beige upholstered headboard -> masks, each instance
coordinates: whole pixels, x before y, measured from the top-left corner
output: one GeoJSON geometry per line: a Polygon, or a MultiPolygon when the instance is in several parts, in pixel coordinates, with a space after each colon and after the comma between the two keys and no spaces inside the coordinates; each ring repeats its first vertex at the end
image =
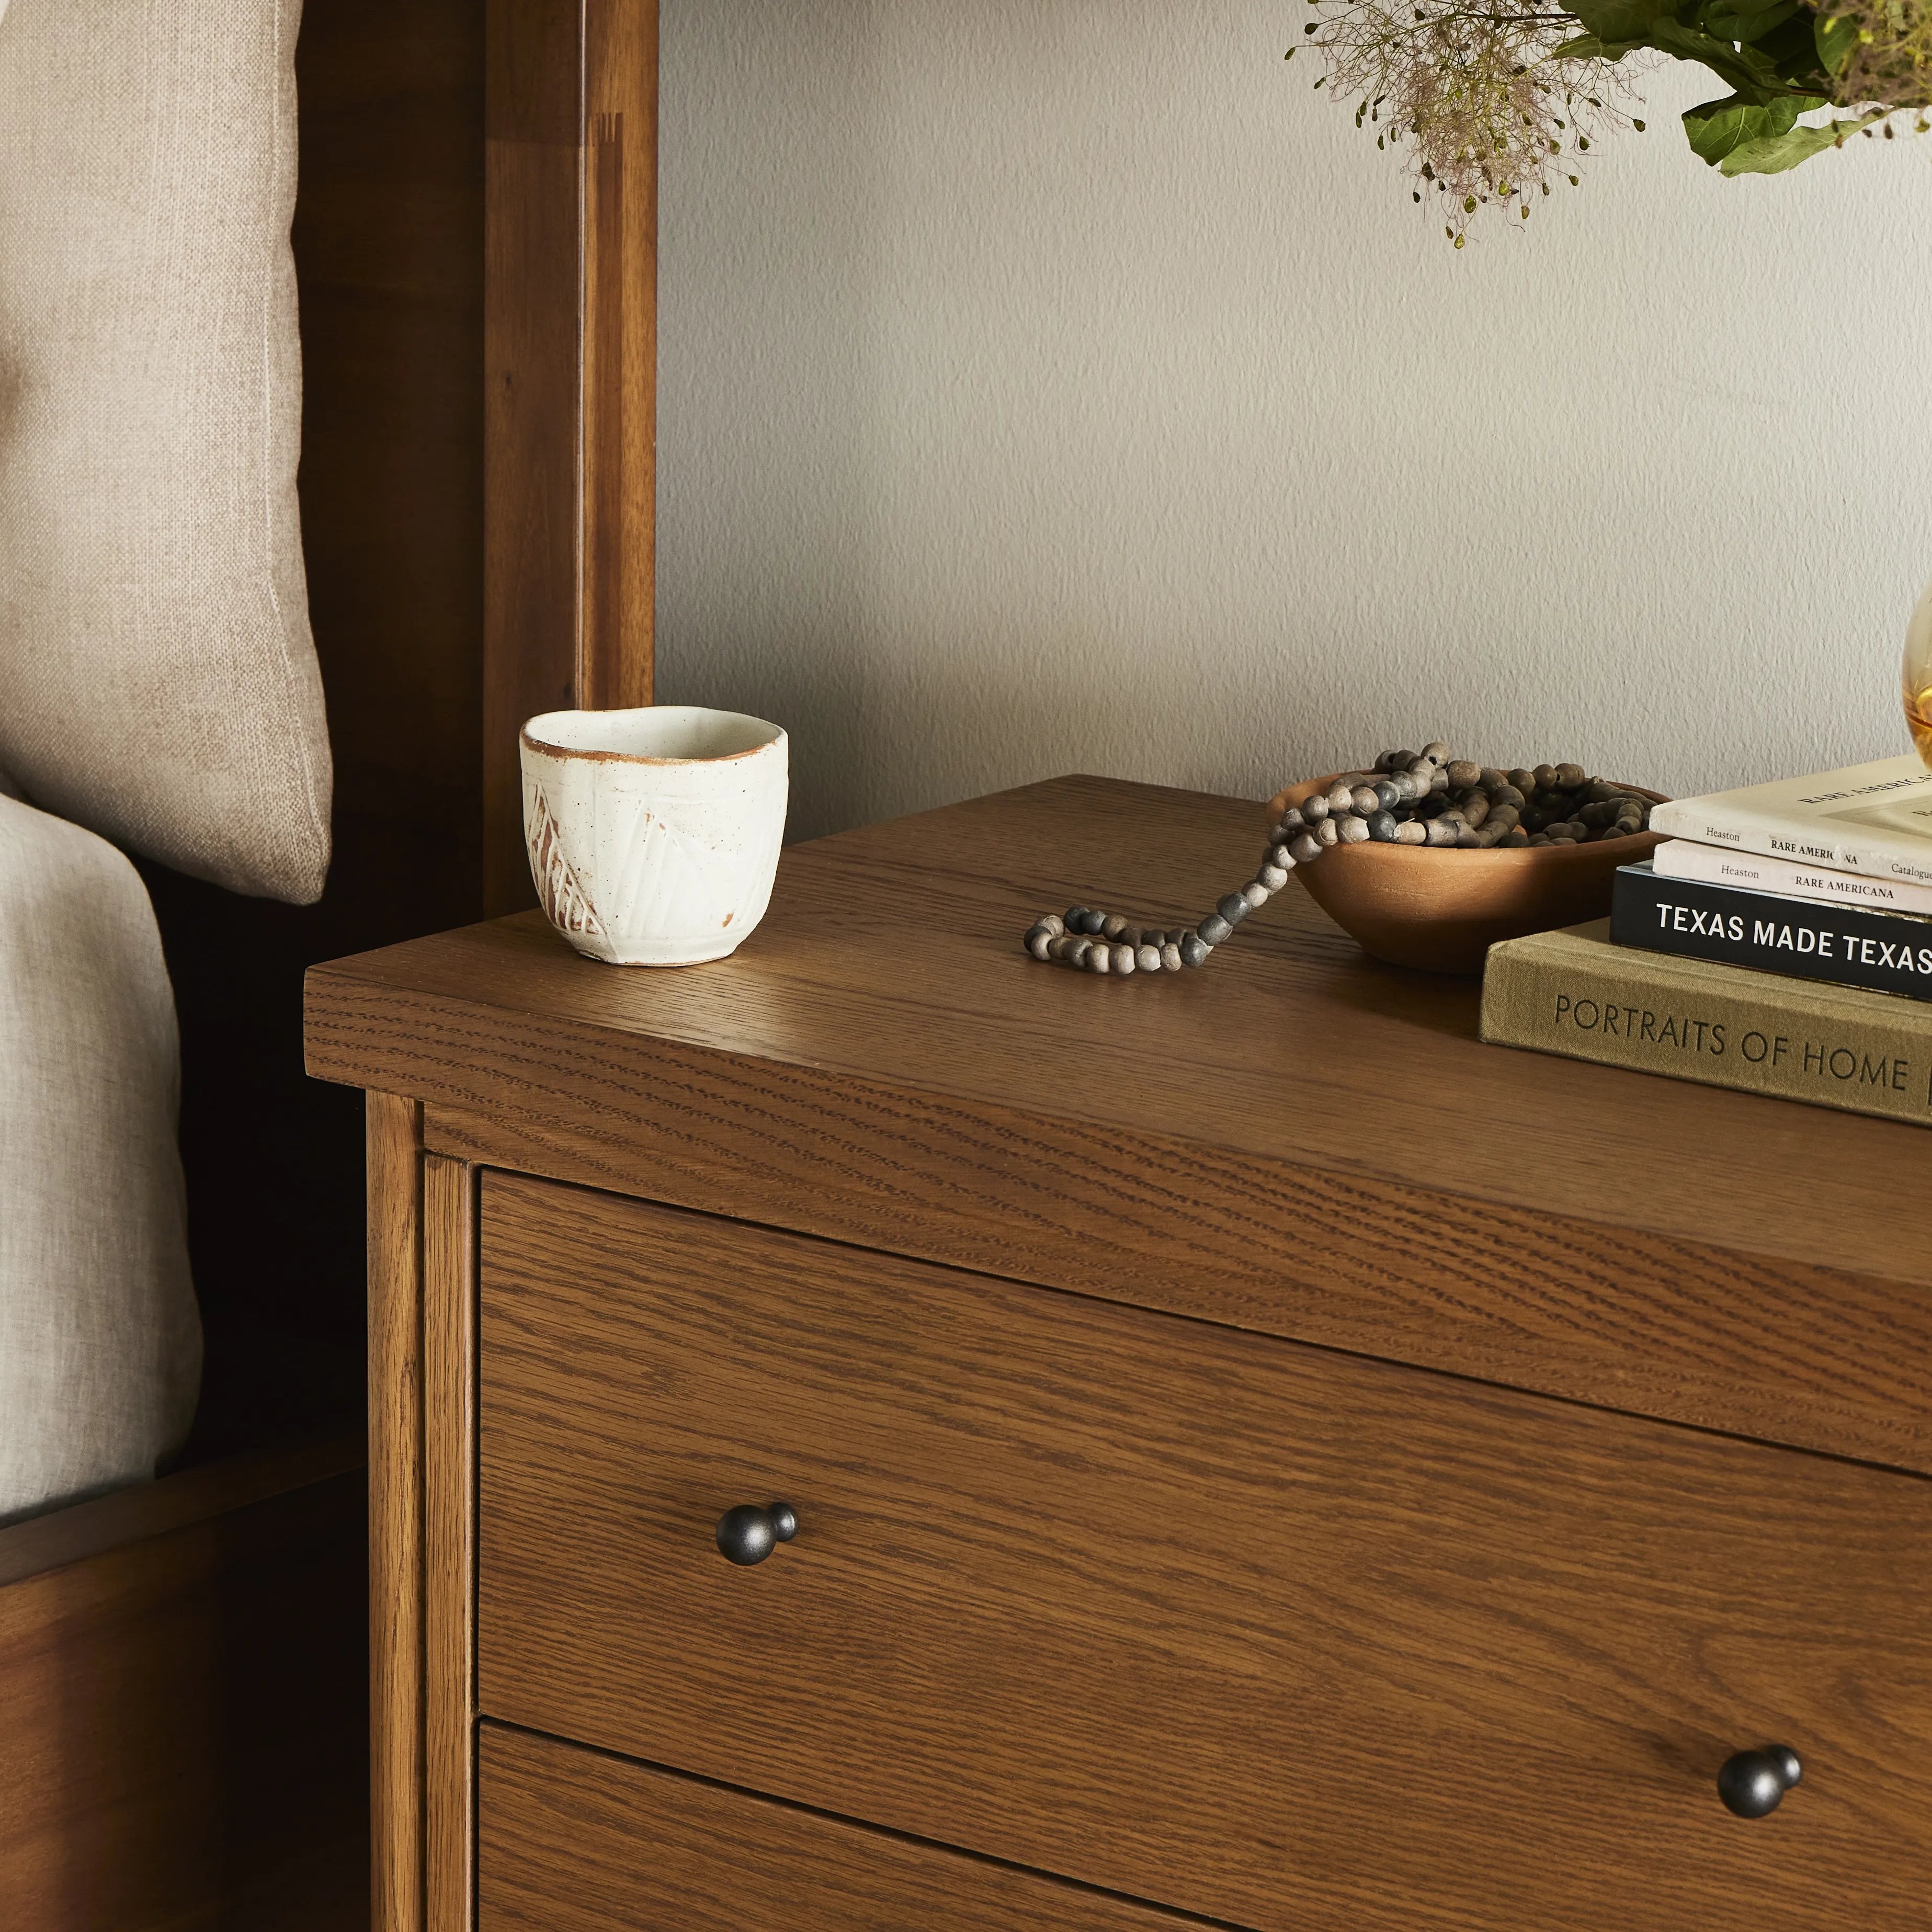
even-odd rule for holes
{"type": "Polygon", "coordinates": [[[302,391],[295,269],[289,238],[296,184],[296,47],[301,0],[12,1],[0,30],[0,762],[38,804],[181,870],[239,891],[306,902],[320,896],[329,859],[331,764],[320,679],[310,634],[296,492],[302,391]]]}

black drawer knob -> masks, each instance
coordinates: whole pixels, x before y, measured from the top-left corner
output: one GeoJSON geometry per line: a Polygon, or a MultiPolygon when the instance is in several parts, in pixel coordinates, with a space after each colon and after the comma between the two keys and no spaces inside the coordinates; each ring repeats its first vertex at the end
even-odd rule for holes
{"type": "Polygon", "coordinates": [[[740,1505],[728,1510],[718,1522],[716,1540],[722,1553],[734,1564],[748,1567],[763,1562],[780,1542],[790,1542],[797,1534],[798,1522],[796,1513],[788,1503],[776,1502],[766,1506],[740,1505]]]}
{"type": "Polygon", "coordinates": [[[1749,1820],[1763,1818],[1777,1808],[1786,1790],[1800,1782],[1803,1766],[1797,1753],[1787,1745],[1771,1744],[1738,1752],[1726,1760],[1718,1776],[1718,1791],[1724,1803],[1735,1816],[1749,1820]]]}

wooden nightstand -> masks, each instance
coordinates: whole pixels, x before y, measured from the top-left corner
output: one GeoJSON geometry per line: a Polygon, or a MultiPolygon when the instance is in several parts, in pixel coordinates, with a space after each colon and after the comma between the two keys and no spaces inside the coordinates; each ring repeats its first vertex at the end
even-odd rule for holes
{"type": "Polygon", "coordinates": [[[1915,1129],[1478,1045],[1475,986],[1376,967],[1292,892],[1196,975],[1117,983],[1035,965],[1018,942],[1036,912],[1082,898],[1177,914],[1252,860],[1261,807],[1093,779],[1066,779],[791,849],[766,922],[730,962],[656,973],[587,964],[530,914],[317,968],[308,982],[310,1070],[369,1089],[378,1928],[1156,1928],[1178,1912],[1270,1932],[1604,1932],[1932,1927],[1932,1282],[1917,1210],[1930,1141],[1915,1129]],[[1726,1757],[1774,1742],[1802,1755],[1804,1778],[1770,1818],[1742,1822],[1718,1802],[1726,1757]],[[724,1561],[715,1532],[727,1510],[783,1502],[799,1528],[753,1567],[724,1561]]]}

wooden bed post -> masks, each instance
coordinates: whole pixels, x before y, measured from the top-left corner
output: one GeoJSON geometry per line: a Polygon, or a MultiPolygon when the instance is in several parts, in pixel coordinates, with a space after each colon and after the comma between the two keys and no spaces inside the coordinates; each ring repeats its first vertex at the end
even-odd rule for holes
{"type": "Polygon", "coordinates": [[[652,700],[658,13],[656,0],[488,0],[486,92],[485,371],[484,902],[493,915],[535,903],[523,848],[516,732],[524,718],[547,709],[644,704],[652,700]]]}

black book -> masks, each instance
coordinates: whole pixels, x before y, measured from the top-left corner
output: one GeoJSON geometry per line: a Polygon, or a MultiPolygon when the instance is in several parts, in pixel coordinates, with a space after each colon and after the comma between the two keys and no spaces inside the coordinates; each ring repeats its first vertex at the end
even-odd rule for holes
{"type": "Polygon", "coordinates": [[[1617,945],[1682,956],[1792,976],[1932,1000],[1932,919],[1658,876],[1647,862],[1618,868],[1614,884],[1610,938],[1617,945]]]}

